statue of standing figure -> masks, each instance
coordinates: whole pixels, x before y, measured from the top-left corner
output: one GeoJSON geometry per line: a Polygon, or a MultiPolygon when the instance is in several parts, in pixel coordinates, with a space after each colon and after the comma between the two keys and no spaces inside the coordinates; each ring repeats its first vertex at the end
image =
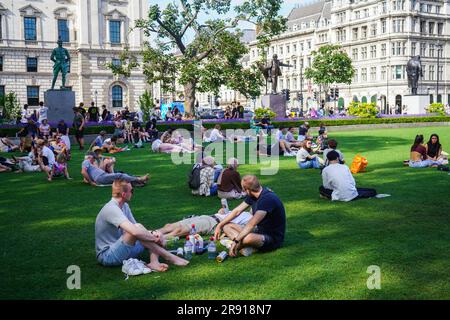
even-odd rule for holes
{"type": "Polygon", "coordinates": [[[409,88],[410,86],[412,95],[417,95],[417,92],[419,77],[423,77],[423,73],[421,63],[420,56],[413,56],[408,62],[406,66],[406,69],[408,81],[408,86],[409,88]]]}
{"type": "Polygon", "coordinates": [[[281,71],[281,67],[293,67],[292,65],[283,63],[279,60],[278,61],[278,57],[275,53],[274,55],[270,65],[266,67],[264,66],[260,66],[260,70],[262,71],[266,81],[270,82],[272,87],[272,94],[277,94],[278,77],[282,75],[281,71]]]}
{"type": "Polygon", "coordinates": [[[62,78],[62,88],[65,88],[66,78],[66,74],[68,73],[70,61],[70,56],[68,50],[62,47],[63,42],[60,38],[57,43],[58,43],[58,47],[53,50],[50,59],[54,62],[53,71],[53,76],[52,85],[51,89],[53,90],[58,76],[59,72],[61,72],[62,78]]]}

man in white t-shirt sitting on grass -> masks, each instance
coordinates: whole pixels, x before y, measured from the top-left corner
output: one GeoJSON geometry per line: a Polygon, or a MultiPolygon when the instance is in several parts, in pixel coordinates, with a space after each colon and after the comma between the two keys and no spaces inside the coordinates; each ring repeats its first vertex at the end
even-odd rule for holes
{"type": "Polygon", "coordinates": [[[158,262],[160,256],[170,263],[180,266],[186,266],[189,262],[184,259],[170,253],[162,247],[162,238],[160,232],[147,230],[142,224],[137,223],[132,213],[128,204],[132,197],[133,193],[133,186],[127,181],[118,179],[113,182],[112,189],[112,198],[101,210],[96,218],[95,229],[96,256],[99,263],[105,266],[120,266],[126,260],[138,257],[146,248],[150,254],[150,263],[145,266],[151,269],[162,272],[168,270],[168,264],[158,262]]]}
{"type": "Polygon", "coordinates": [[[356,188],[356,184],[351,172],[347,166],[339,163],[339,153],[333,150],[327,153],[327,158],[329,162],[329,165],[323,169],[322,173],[323,185],[319,187],[320,196],[326,199],[330,199],[334,201],[341,201],[348,202],[357,199],[374,197],[378,194],[375,189],[361,188],[356,188]]]}

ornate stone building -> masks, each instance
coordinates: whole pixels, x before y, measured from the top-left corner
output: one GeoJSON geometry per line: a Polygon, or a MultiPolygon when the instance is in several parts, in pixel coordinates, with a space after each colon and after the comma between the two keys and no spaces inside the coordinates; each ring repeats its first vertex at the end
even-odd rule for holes
{"type": "MultiPolygon", "coordinates": [[[[278,87],[291,89],[291,107],[300,105],[296,94],[303,93],[305,108],[309,106],[316,107],[317,103],[314,99],[314,93],[321,89],[303,77],[303,70],[311,64],[311,51],[324,44],[340,44],[352,59],[356,74],[351,85],[335,84],[339,91],[339,99],[335,104],[347,107],[352,100],[365,101],[376,101],[381,110],[387,113],[403,107],[403,96],[409,93],[405,66],[411,56],[420,55],[424,69],[423,76],[419,83],[419,93],[428,94],[431,101],[439,101],[449,105],[450,97],[450,67],[449,63],[450,41],[450,1],[446,0],[323,0],[309,5],[293,9],[288,17],[288,30],[272,41],[269,51],[269,57],[276,53],[283,62],[293,64],[294,68],[284,68],[278,87]]],[[[251,52],[250,63],[259,59],[255,43],[250,43],[251,52]]],[[[402,112],[408,111],[403,108],[402,112]]]]}
{"type": "MultiPolygon", "coordinates": [[[[147,17],[148,0],[48,0],[44,1],[28,0],[0,0],[0,93],[16,92],[22,104],[27,103],[31,106],[36,106],[39,100],[43,100],[44,94],[51,86],[53,64],[50,60],[51,52],[60,36],[64,43],[64,47],[69,50],[71,57],[70,71],[66,85],[72,88],[76,95],[76,101],[88,104],[92,101],[100,106],[105,103],[112,112],[128,105],[131,110],[137,107],[137,100],[147,87],[141,70],[134,69],[130,78],[115,77],[105,65],[107,62],[119,63],[118,57],[127,45],[132,52],[137,53],[144,41],[144,34],[140,31],[129,31],[136,19],[147,17]]],[[[61,83],[59,77],[57,87],[61,83]]]]}

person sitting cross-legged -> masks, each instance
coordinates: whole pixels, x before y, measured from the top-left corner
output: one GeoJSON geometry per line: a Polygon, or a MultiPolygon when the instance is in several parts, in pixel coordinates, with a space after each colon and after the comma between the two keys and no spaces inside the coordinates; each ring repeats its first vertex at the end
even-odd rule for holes
{"type": "Polygon", "coordinates": [[[242,191],[241,182],[241,177],[237,169],[239,165],[238,159],[234,158],[230,158],[227,163],[227,168],[221,171],[217,181],[218,189],[218,197],[226,199],[239,199],[247,195],[242,191]]]}
{"type": "Polygon", "coordinates": [[[149,179],[149,175],[141,176],[142,177],[133,176],[123,173],[108,173],[98,167],[96,163],[96,154],[93,152],[89,152],[87,156],[86,160],[83,161],[81,174],[82,174],[84,178],[84,182],[90,184],[94,186],[99,185],[108,185],[112,184],[115,179],[121,179],[129,182],[136,186],[142,186],[146,184],[149,179]]]}
{"type": "Polygon", "coordinates": [[[155,271],[166,271],[169,265],[159,262],[160,256],[169,262],[179,266],[186,266],[189,262],[170,253],[162,247],[161,235],[159,232],[147,230],[142,224],[137,223],[131,211],[128,203],[131,199],[133,194],[133,187],[128,181],[120,179],[115,179],[112,185],[112,199],[106,204],[103,207],[97,216],[95,224],[95,232],[96,254],[97,261],[104,266],[121,266],[124,260],[138,257],[147,248],[150,254],[150,263],[146,266],[155,271]]]}
{"type": "Polygon", "coordinates": [[[339,153],[334,150],[327,152],[327,158],[330,164],[324,168],[322,172],[323,185],[319,187],[319,191],[322,198],[330,199],[334,201],[342,201],[346,202],[357,199],[374,197],[378,194],[375,189],[361,188],[356,188],[356,184],[349,168],[345,165],[339,163],[339,153]]]}
{"type": "Polygon", "coordinates": [[[260,183],[257,177],[253,175],[248,175],[243,177],[241,183],[243,190],[247,193],[247,197],[239,206],[232,210],[228,216],[216,226],[215,233],[215,238],[219,240],[222,230],[233,242],[229,250],[230,256],[236,256],[238,251],[245,256],[249,255],[255,250],[263,252],[272,251],[281,247],[284,241],[286,222],[285,209],[283,204],[276,194],[268,188],[263,188],[260,183]],[[244,212],[251,205],[253,215],[252,219],[243,227],[230,222],[244,212]]]}
{"type": "Polygon", "coordinates": [[[297,153],[296,160],[299,167],[299,168],[304,169],[312,168],[319,169],[321,168],[323,161],[318,155],[313,153],[312,148],[312,142],[309,140],[305,140],[302,142],[302,146],[301,148],[297,153]]]}

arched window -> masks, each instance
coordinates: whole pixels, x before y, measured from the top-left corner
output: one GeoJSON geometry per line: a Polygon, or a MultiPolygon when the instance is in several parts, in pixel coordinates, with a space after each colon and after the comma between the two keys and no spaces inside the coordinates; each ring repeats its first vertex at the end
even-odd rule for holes
{"type": "Polygon", "coordinates": [[[122,108],[123,106],[123,90],[121,86],[117,85],[116,85],[112,87],[112,106],[115,108],[122,108]]]}
{"type": "Polygon", "coordinates": [[[353,102],[359,102],[359,100],[357,96],[355,96],[357,95],[353,96],[353,102]]]}
{"type": "Polygon", "coordinates": [[[377,95],[373,95],[371,98],[371,103],[375,103],[376,105],[377,101],[377,95]]]}
{"type": "Polygon", "coordinates": [[[338,110],[340,111],[344,109],[345,105],[345,103],[344,98],[340,97],[338,101],[338,110]]]}
{"type": "Polygon", "coordinates": [[[367,103],[367,97],[365,96],[363,96],[361,100],[362,103],[367,103]]]}

